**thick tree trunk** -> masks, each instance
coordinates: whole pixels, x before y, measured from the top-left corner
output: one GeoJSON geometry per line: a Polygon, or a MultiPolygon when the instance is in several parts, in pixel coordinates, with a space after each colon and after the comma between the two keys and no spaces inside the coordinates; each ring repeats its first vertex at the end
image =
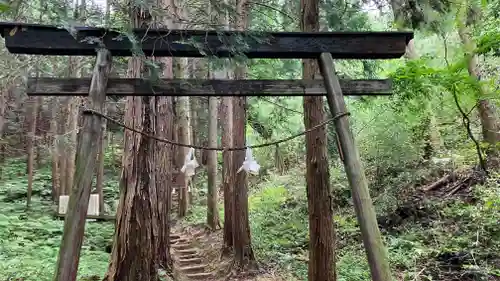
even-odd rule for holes
{"type": "MultiPolygon", "coordinates": [[[[336,260],[335,253],[335,237],[331,188],[329,180],[329,175],[327,155],[327,140],[326,129],[324,126],[307,134],[306,135],[306,175],[309,221],[309,253],[308,276],[308,281],[332,281],[336,280],[336,275],[335,264],[336,260]]],[[[309,129],[324,121],[325,117],[323,97],[304,97],[303,101],[305,130],[309,129]]],[[[318,0],[301,0],[301,30],[307,32],[315,32],[319,31],[319,15],[318,0]]],[[[317,61],[311,60],[303,60],[303,79],[314,79],[319,72],[317,61]]]]}
{"type": "MultiPolygon", "coordinates": [[[[170,218],[172,186],[173,149],[172,145],[156,142],[157,156],[157,167],[156,184],[158,195],[158,210],[161,215],[159,222],[159,261],[160,265],[166,268],[170,267],[171,262],[170,255],[170,218]]],[[[173,108],[172,97],[158,97],[156,101],[157,115],[156,121],[157,127],[156,131],[158,136],[167,139],[173,139],[173,108]]],[[[172,65],[171,58],[164,58],[163,61],[166,65],[170,64],[169,69],[164,70],[164,78],[172,78],[172,65]]]]}
{"type": "MultiPolygon", "coordinates": [[[[159,264],[159,252],[162,246],[158,234],[160,230],[160,216],[157,196],[161,191],[157,190],[156,180],[155,143],[152,139],[127,131],[125,141],[124,160],[120,185],[121,192],[116,224],[115,236],[109,268],[104,280],[109,281],[147,281],[158,280],[157,271],[159,264]]],[[[125,119],[128,126],[138,129],[148,134],[154,134],[154,105],[152,106],[150,97],[129,97],[127,101],[125,119]]],[[[130,77],[140,77],[141,69],[141,63],[139,58],[131,58],[129,63],[130,77]]]]}
{"type": "MultiPolygon", "coordinates": [[[[160,245],[163,241],[159,233],[164,232],[162,224],[168,217],[168,210],[159,206],[163,192],[158,189],[156,181],[157,170],[156,155],[156,145],[153,139],[126,130],[122,174],[120,183],[121,187],[120,201],[116,217],[115,235],[110,264],[104,280],[109,281],[154,281],[158,280],[157,270],[159,266],[161,253],[167,245],[160,245]]],[[[155,134],[155,103],[151,97],[128,97],[126,106],[125,121],[127,125],[149,134],[155,134]]],[[[135,27],[147,27],[145,23],[150,18],[147,12],[137,7],[130,7],[134,12],[131,19],[135,27]]],[[[129,60],[129,77],[134,78],[140,77],[142,72],[142,65],[140,57],[134,57],[129,60]]]]}
{"type": "MultiPolygon", "coordinates": [[[[235,258],[236,265],[240,268],[255,265],[255,258],[251,244],[251,239],[248,212],[248,197],[247,174],[243,171],[235,174],[233,210],[233,238],[235,258]]],[[[233,145],[236,147],[243,147],[246,143],[246,117],[247,97],[235,97],[233,100],[233,145]]],[[[246,30],[248,23],[248,2],[245,0],[240,0],[237,4],[236,12],[239,16],[237,20],[236,26],[238,30],[246,30]]],[[[233,154],[233,172],[237,171],[242,164],[245,158],[245,151],[235,151],[233,154]]],[[[246,75],[246,68],[239,66],[235,72],[235,79],[244,79],[246,75]]]]}
{"type": "MultiPolygon", "coordinates": [[[[175,158],[173,154],[173,146],[166,143],[156,142],[157,156],[157,167],[156,184],[158,192],[158,203],[159,213],[161,214],[159,222],[160,226],[159,239],[159,264],[164,268],[170,268],[172,261],[170,255],[170,214],[172,207],[172,189],[173,163],[175,158]]],[[[160,137],[167,139],[173,139],[174,131],[174,120],[173,97],[156,97],[156,134],[160,137]]],[[[172,58],[161,58],[160,60],[163,64],[163,78],[173,78],[173,62],[172,58]]],[[[166,17],[163,21],[166,28],[175,28],[171,18],[166,17]]],[[[160,4],[166,9],[173,4],[173,0],[165,0],[160,4]]]]}
{"type": "Polygon", "coordinates": [[[26,116],[28,128],[27,129],[28,133],[26,148],[27,146],[27,166],[28,176],[27,199],[27,208],[30,208],[31,204],[32,189],[33,185],[34,167],[35,151],[34,147],[35,141],[36,117],[37,115],[38,103],[37,105],[38,99],[35,97],[28,97],[28,108],[26,116]]]}

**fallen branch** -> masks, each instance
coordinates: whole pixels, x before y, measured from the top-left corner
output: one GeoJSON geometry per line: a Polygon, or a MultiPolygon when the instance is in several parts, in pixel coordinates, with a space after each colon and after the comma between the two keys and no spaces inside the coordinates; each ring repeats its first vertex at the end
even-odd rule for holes
{"type": "Polygon", "coordinates": [[[452,179],[455,175],[454,171],[453,173],[447,175],[441,178],[437,181],[421,189],[425,192],[429,192],[428,191],[434,190],[442,186],[452,179]]]}
{"type": "Polygon", "coordinates": [[[471,179],[471,177],[469,176],[465,178],[464,179],[457,183],[453,186],[451,191],[445,196],[448,197],[449,197],[453,195],[459,190],[462,188],[465,183],[471,179]]]}

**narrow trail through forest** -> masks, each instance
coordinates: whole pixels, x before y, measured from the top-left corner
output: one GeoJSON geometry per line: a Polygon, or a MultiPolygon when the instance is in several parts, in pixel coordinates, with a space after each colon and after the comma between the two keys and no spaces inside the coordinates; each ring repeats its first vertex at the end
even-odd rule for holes
{"type": "MultiPolygon", "coordinates": [[[[202,256],[202,251],[199,246],[200,244],[198,240],[201,236],[204,236],[204,230],[199,230],[195,232],[191,232],[187,229],[172,229],[172,232],[170,236],[171,248],[171,253],[173,261],[173,268],[172,268],[174,276],[177,280],[202,280],[213,279],[214,275],[207,264],[205,262],[202,256]]],[[[179,189],[173,189],[176,191],[172,195],[172,211],[176,213],[179,202],[179,189]]]]}
{"type": "Polygon", "coordinates": [[[173,263],[173,273],[177,280],[204,280],[211,279],[215,276],[211,271],[209,265],[205,263],[201,254],[201,249],[196,244],[197,238],[204,235],[203,230],[192,234],[186,231],[170,235],[173,263]]]}

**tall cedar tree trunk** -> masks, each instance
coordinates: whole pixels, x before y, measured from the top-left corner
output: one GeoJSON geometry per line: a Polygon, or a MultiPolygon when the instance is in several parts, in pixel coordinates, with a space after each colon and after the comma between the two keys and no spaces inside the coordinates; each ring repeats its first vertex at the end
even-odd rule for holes
{"type": "MultiPolygon", "coordinates": [[[[218,225],[220,225],[218,209],[217,205],[218,199],[217,182],[216,184],[217,176],[217,168],[218,164],[217,157],[217,151],[213,150],[214,151],[207,151],[207,165],[208,179],[207,186],[208,190],[207,195],[207,225],[214,231],[218,225]]],[[[209,97],[208,102],[208,147],[217,147],[218,127],[218,97],[209,97]]],[[[222,79],[227,78],[224,70],[214,72],[211,68],[210,62],[207,63],[208,69],[207,79],[222,79]]],[[[214,24],[218,23],[215,19],[213,6],[209,5],[209,12],[210,22],[214,24]]],[[[224,15],[222,15],[222,19],[225,19],[224,15]]]]}
{"type": "MultiPolygon", "coordinates": [[[[178,122],[179,142],[185,144],[190,144],[190,114],[189,97],[178,97],[177,110],[178,116],[177,118],[178,122]]],[[[179,195],[179,205],[178,216],[181,218],[187,215],[187,213],[189,202],[189,197],[188,184],[189,180],[187,177],[183,177],[184,179],[181,185],[179,195]]],[[[179,148],[179,152],[180,150],[179,158],[182,162],[178,163],[180,168],[183,166],[185,157],[189,151],[189,148],[183,147],[179,148]]],[[[182,73],[184,63],[180,62],[179,61],[177,70],[182,73]]]]}
{"type": "MultiPolygon", "coordinates": [[[[232,161],[233,157],[233,152],[227,151],[222,152],[223,159],[222,176],[222,180],[224,196],[224,227],[223,225],[224,254],[229,254],[233,246],[233,206],[234,196],[233,192],[234,180],[234,174],[232,161]]],[[[222,100],[220,104],[220,112],[222,117],[223,123],[221,135],[222,147],[233,147],[233,97],[222,97],[222,100]]]]}
{"type": "Polygon", "coordinates": [[[54,202],[58,202],[59,195],[61,195],[60,176],[60,147],[58,135],[58,124],[57,120],[59,120],[58,116],[59,108],[60,103],[58,97],[53,97],[52,100],[51,118],[50,123],[50,133],[52,141],[52,150],[51,154],[52,158],[52,168],[51,172],[52,178],[52,198],[54,202]]]}
{"type": "MultiPolygon", "coordinates": [[[[233,207],[233,243],[236,265],[240,268],[254,265],[255,258],[251,244],[251,239],[248,212],[248,197],[247,174],[243,171],[236,173],[242,164],[245,158],[245,151],[235,151],[233,154],[233,171],[235,173],[235,183],[233,207]]],[[[233,145],[237,147],[244,147],[246,142],[246,117],[247,97],[235,97],[233,100],[233,134],[233,145]]],[[[239,30],[246,30],[248,23],[248,2],[245,0],[239,0],[237,4],[236,12],[238,16],[235,27],[239,30]]],[[[246,75],[246,69],[242,66],[238,66],[235,72],[235,79],[244,79],[246,75]]]]}
{"type": "MultiPolygon", "coordinates": [[[[199,129],[199,120],[198,111],[200,107],[200,102],[199,97],[189,97],[189,111],[190,133],[189,131],[191,144],[197,145],[200,144],[199,139],[202,134],[203,129],[199,129]]],[[[187,58],[186,61],[187,62],[185,72],[187,69],[187,77],[185,78],[193,79],[197,78],[197,67],[199,59],[195,58],[187,58]]],[[[188,188],[188,205],[192,205],[194,198],[193,196],[196,185],[196,176],[190,177],[190,182],[188,188]]],[[[193,156],[196,157],[197,161],[200,161],[200,150],[195,150],[193,156]]],[[[208,130],[205,131],[208,132],[208,130]]]]}
{"type": "MultiPolygon", "coordinates": [[[[190,110],[190,101],[189,97],[177,97],[176,106],[177,138],[179,143],[188,144],[192,143],[191,133],[190,110]]],[[[181,175],[181,179],[178,204],[178,216],[181,218],[186,216],[189,204],[189,189],[188,184],[190,179],[181,175]]],[[[187,70],[188,66],[188,58],[178,58],[174,60],[175,69],[174,67],[174,74],[176,78],[183,79],[187,78],[189,74],[187,70]]],[[[184,19],[184,20],[188,18],[186,7],[184,7],[185,3],[181,0],[174,0],[173,11],[173,15],[177,20],[184,19]]],[[[190,149],[186,147],[178,147],[177,158],[179,172],[183,165],[185,157],[190,149]]],[[[177,28],[182,29],[187,27],[183,24],[178,24],[177,28]]]]}
{"type": "MultiPolygon", "coordinates": [[[[208,151],[208,161],[207,165],[208,179],[207,186],[208,190],[207,195],[207,224],[212,230],[216,230],[216,227],[220,224],[218,210],[217,206],[218,196],[216,180],[217,178],[217,151],[213,150],[208,151]]],[[[217,121],[218,117],[217,115],[218,97],[209,97],[209,102],[208,109],[209,113],[208,136],[208,147],[217,147],[217,121]]]]}
{"type": "MultiPolygon", "coordinates": [[[[488,90],[487,86],[481,86],[478,88],[479,92],[478,109],[479,117],[481,122],[483,139],[489,146],[487,150],[488,155],[487,160],[489,166],[498,167],[500,164],[500,121],[497,110],[493,102],[488,97],[488,90]]],[[[480,75],[478,67],[478,57],[474,52],[476,48],[476,43],[475,43],[471,33],[471,27],[474,23],[475,19],[467,19],[465,15],[463,20],[460,24],[458,31],[461,40],[464,47],[466,58],[467,56],[468,70],[470,77],[479,82],[480,80],[480,75]]],[[[470,9],[468,1],[464,1],[464,8],[463,14],[467,15],[470,9]]]]}
{"type": "MultiPolygon", "coordinates": [[[[327,138],[325,125],[318,129],[306,134],[306,177],[309,219],[309,252],[308,281],[332,281],[336,280],[335,234],[333,216],[333,207],[327,157],[327,138]]],[[[309,129],[324,121],[325,117],[323,102],[323,97],[304,97],[303,101],[305,130],[309,129]]],[[[319,0],[301,0],[301,30],[305,32],[319,32],[319,0]]],[[[317,61],[311,60],[303,60],[303,79],[315,79],[319,71],[317,61]]]]}
{"type": "MultiPolygon", "coordinates": [[[[160,245],[162,239],[158,235],[161,229],[160,223],[164,222],[164,218],[168,218],[167,210],[163,209],[165,213],[159,214],[158,190],[156,183],[156,156],[154,140],[126,130],[123,164],[120,186],[121,192],[115,227],[115,235],[110,264],[104,280],[109,281],[149,281],[158,280],[158,271],[160,253],[165,245],[160,245]]],[[[125,118],[127,125],[149,134],[155,134],[155,104],[151,97],[129,97],[127,100],[125,118]]],[[[149,15],[138,7],[130,7],[134,27],[147,27],[146,23],[150,21],[149,15]]],[[[141,77],[142,69],[142,63],[139,57],[134,57],[129,60],[129,70],[128,77],[135,78],[141,77]]]]}
{"type": "MultiPolygon", "coordinates": [[[[105,165],[104,164],[106,147],[107,147],[106,139],[107,135],[106,130],[107,132],[107,121],[103,119],[102,126],[102,132],[101,139],[99,145],[98,160],[96,182],[96,191],[99,197],[99,210],[100,214],[104,214],[104,195],[103,191],[104,175],[105,165]]],[[[104,23],[105,21],[105,26],[109,26],[110,8],[110,1],[106,1],[105,16],[104,23]]]]}
{"type": "Polygon", "coordinates": [[[27,208],[29,208],[31,204],[31,200],[33,183],[35,151],[34,147],[35,145],[35,139],[36,119],[38,106],[37,101],[38,103],[38,98],[34,97],[28,97],[28,104],[26,113],[27,125],[27,134],[28,134],[26,147],[27,151],[27,166],[28,176],[27,199],[27,208]]]}
{"type": "MultiPolygon", "coordinates": [[[[170,257],[170,219],[172,187],[172,172],[174,158],[173,155],[173,146],[165,143],[156,142],[157,156],[157,166],[156,183],[158,194],[158,202],[159,214],[163,214],[160,218],[159,222],[160,226],[159,239],[159,264],[164,268],[170,268],[172,261],[170,257]]],[[[156,133],[159,137],[167,139],[173,139],[174,127],[173,97],[156,97],[156,133]]],[[[173,79],[173,62],[172,58],[161,58],[159,62],[163,64],[163,77],[173,79]]],[[[160,19],[166,28],[175,28],[171,17],[167,17],[160,19]]],[[[160,2],[161,8],[167,9],[174,4],[172,0],[164,0],[160,2]]]]}

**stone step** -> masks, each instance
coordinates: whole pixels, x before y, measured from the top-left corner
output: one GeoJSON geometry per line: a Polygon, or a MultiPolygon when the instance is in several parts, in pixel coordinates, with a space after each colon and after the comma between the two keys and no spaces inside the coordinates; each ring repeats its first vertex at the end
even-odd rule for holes
{"type": "Polygon", "coordinates": [[[207,265],[203,264],[198,264],[200,265],[196,265],[181,267],[180,266],[179,271],[185,274],[203,273],[204,272],[207,265]]]}
{"type": "Polygon", "coordinates": [[[212,273],[204,272],[202,273],[185,274],[187,275],[185,276],[191,280],[206,280],[214,277],[212,273]]]}
{"type": "Polygon", "coordinates": [[[178,243],[176,244],[172,244],[171,247],[173,249],[181,250],[188,249],[191,247],[191,244],[187,243],[178,243]]]}
{"type": "Polygon", "coordinates": [[[170,239],[173,240],[181,238],[181,235],[179,234],[170,234],[170,239]]]}
{"type": "Polygon", "coordinates": [[[180,266],[184,266],[197,265],[202,263],[202,259],[198,257],[195,257],[191,258],[181,258],[177,260],[177,262],[180,266]]]}
{"type": "Polygon", "coordinates": [[[203,230],[199,230],[201,231],[193,232],[192,235],[193,237],[198,238],[204,236],[205,236],[205,231],[203,230]]]}
{"type": "Polygon", "coordinates": [[[195,258],[199,257],[198,253],[193,253],[195,254],[184,254],[177,256],[174,255],[174,258],[177,260],[184,259],[188,259],[195,258]]]}
{"type": "Polygon", "coordinates": [[[182,249],[178,250],[174,249],[174,253],[178,254],[182,256],[183,255],[194,254],[198,254],[198,250],[193,248],[188,248],[190,249],[182,249]]]}
{"type": "Polygon", "coordinates": [[[169,242],[171,242],[171,244],[188,243],[189,241],[189,239],[187,238],[181,237],[177,239],[173,239],[169,242]]]}

